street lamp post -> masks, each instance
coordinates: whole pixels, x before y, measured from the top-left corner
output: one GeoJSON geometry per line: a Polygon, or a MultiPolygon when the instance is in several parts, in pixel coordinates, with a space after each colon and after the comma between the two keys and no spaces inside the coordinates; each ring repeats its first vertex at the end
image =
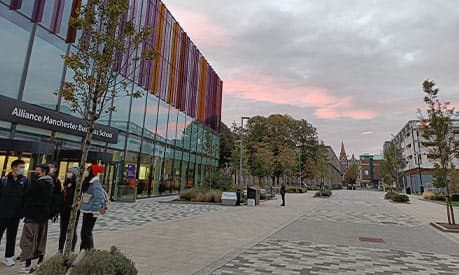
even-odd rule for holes
{"type": "Polygon", "coordinates": [[[239,181],[239,185],[241,185],[243,177],[243,125],[244,119],[248,119],[251,117],[243,117],[245,116],[241,117],[241,122],[240,139],[240,164],[239,181]]]}
{"type": "Polygon", "coordinates": [[[299,188],[303,187],[302,186],[302,180],[301,163],[301,153],[302,153],[301,149],[301,145],[298,145],[297,143],[296,147],[299,148],[298,161],[298,170],[299,174],[298,181],[299,188]]]}
{"type": "Polygon", "coordinates": [[[420,189],[421,195],[424,191],[424,188],[422,178],[421,166],[422,156],[421,154],[418,154],[418,170],[420,182],[420,189]]]}

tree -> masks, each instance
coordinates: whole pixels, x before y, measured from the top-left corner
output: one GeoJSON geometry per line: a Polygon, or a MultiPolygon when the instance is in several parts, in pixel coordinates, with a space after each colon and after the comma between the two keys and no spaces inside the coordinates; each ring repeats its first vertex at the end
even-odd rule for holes
{"type": "MultiPolygon", "coordinates": [[[[214,136],[210,130],[208,130],[207,132],[206,130],[204,137],[203,146],[204,152],[206,152],[208,156],[209,156],[213,159],[217,156],[218,152],[219,146],[215,143],[214,136]]],[[[213,166],[211,169],[209,180],[209,185],[211,189],[212,187],[212,182],[213,166]]]]}
{"type": "Polygon", "coordinates": [[[384,150],[384,159],[382,163],[382,174],[384,178],[384,184],[389,184],[391,187],[393,183],[398,183],[400,176],[400,172],[406,167],[406,163],[403,157],[402,150],[399,144],[393,142],[384,150]]]}
{"type": "Polygon", "coordinates": [[[220,135],[220,150],[219,167],[225,169],[226,165],[230,164],[235,140],[235,138],[231,130],[227,125],[222,122],[221,124],[220,135]]]}
{"type": "Polygon", "coordinates": [[[453,124],[453,120],[459,116],[455,109],[449,106],[449,102],[441,102],[438,97],[439,89],[435,87],[435,82],[427,80],[423,82],[423,91],[425,95],[424,100],[427,106],[427,115],[424,115],[419,109],[419,113],[423,130],[424,146],[428,147],[428,158],[434,163],[435,173],[435,177],[434,184],[438,187],[446,189],[447,203],[447,215],[449,224],[455,224],[455,219],[451,199],[451,182],[450,175],[452,170],[455,169],[453,160],[459,156],[459,143],[452,128],[453,124]]]}
{"type": "Polygon", "coordinates": [[[450,175],[451,183],[451,191],[454,195],[454,193],[459,193],[459,170],[455,169],[453,171],[452,170],[450,175]]]}
{"type": "Polygon", "coordinates": [[[316,176],[315,163],[313,159],[311,158],[307,158],[304,163],[302,171],[302,178],[309,180],[313,180],[316,176]]]}
{"type": "Polygon", "coordinates": [[[268,148],[267,144],[260,144],[255,147],[254,158],[251,163],[250,167],[252,175],[258,177],[260,181],[260,185],[261,183],[261,179],[268,176],[272,175],[272,170],[273,156],[272,151],[268,148]]]}
{"type": "Polygon", "coordinates": [[[351,185],[352,188],[357,182],[358,177],[359,173],[359,166],[355,163],[349,167],[345,173],[344,177],[346,182],[351,185]]]}
{"type": "Polygon", "coordinates": [[[317,149],[316,168],[316,173],[320,178],[320,183],[321,189],[324,189],[324,180],[329,177],[329,163],[328,165],[329,160],[328,156],[327,149],[323,142],[321,142],[317,149]]]}
{"type": "MultiPolygon", "coordinates": [[[[129,1],[121,0],[89,0],[85,6],[73,8],[72,14],[77,15],[71,18],[70,25],[71,31],[81,31],[82,35],[78,42],[77,50],[63,57],[65,65],[73,71],[72,81],[65,82],[60,92],[64,100],[69,103],[73,112],[77,112],[86,123],[87,130],[83,140],[80,164],[80,171],[84,171],[89,149],[95,130],[95,125],[98,119],[104,114],[116,111],[113,102],[115,98],[122,96],[141,97],[141,92],[128,90],[127,86],[136,71],[138,60],[153,60],[156,56],[156,51],[147,42],[152,32],[151,26],[137,27],[135,23],[127,17],[129,1]],[[139,49],[143,43],[143,48],[140,54],[139,49]],[[125,70],[128,66],[130,70],[125,70]]],[[[80,201],[83,177],[78,178],[76,188],[68,230],[67,229],[64,257],[69,258],[76,217],[80,201]]]]}
{"type": "MultiPolygon", "coordinates": [[[[240,156],[241,150],[240,141],[241,131],[244,136],[246,132],[246,131],[239,126],[237,126],[234,122],[232,125],[232,131],[235,138],[234,140],[232,153],[231,156],[231,165],[237,177],[237,173],[241,173],[240,168],[240,156]]],[[[248,158],[248,153],[245,146],[243,146],[242,151],[242,169],[247,168],[248,158]]],[[[238,185],[243,183],[238,181],[238,185]]]]}

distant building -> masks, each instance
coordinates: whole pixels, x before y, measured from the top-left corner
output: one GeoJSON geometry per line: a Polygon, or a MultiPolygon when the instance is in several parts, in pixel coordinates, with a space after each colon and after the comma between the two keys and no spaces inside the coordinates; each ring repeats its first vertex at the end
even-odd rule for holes
{"type": "Polygon", "coordinates": [[[363,188],[372,188],[377,189],[382,181],[381,170],[381,165],[383,160],[384,160],[383,156],[379,155],[364,154],[360,156],[359,167],[359,172],[360,186],[363,188]]]}
{"type": "Polygon", "coordinates": [[[331,187],[339,185],[342,185],[342,170],[341,163],[331,146],[326,146],[328,160],[329,172],[328,177],[324,181],[325,186],[331,187]]]}
{"type": "MultiPolygon", "coordinates": [[[[423,131],[419,120],[410,120],[400,131],[391,142],[394,142],[402,147],[403,157],[406,161],[406,166],[402,173],[403,180],[402,181],[402,188],[415,192],[420,192],[432,189],[433,171],[434,166],[432,161],[427,157],[429,150],[428,146],[422,145],[426,140],[422,137],[423,131]]],[[[455,120],[453,123],[453,131],[459,140],[459,120],[455,120]]],[[[455,158],[455,163],[456,167],[459,167],[459,160],[455,158]]]]}
{"type": "Polygon", "coordinates": [[[343,143],[342,141],[341,148],[339,159],[341,168],[341,173],[342,179],[344,182],[344,175],[346,172],[349,166],[348,160],[346,152],[344,145],[344,141],[343,143]]]}

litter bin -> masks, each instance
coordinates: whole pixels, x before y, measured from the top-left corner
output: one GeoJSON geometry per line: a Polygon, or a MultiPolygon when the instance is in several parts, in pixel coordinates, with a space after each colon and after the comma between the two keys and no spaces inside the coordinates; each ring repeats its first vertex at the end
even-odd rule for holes
{"type": "Polygon", "coordinates": [[[406,194],[410,195],[411,193],[411,189],[412,188],[408,187],[406,189],[406,194]]]}
{"type": "Polygon", "coordinates": [[[241,201],[241,190],[239,189],[237,189],[236,194],[237,198],[236,205],[239,206],[241,201]]]}
{"type": "Polygon", "coordinates": [[[423,192],[424,194],[424,186],[420,186],[421,195],[423,192]]]}
{"type": "Polygon", "coordinates": [[[247,187],[247,199],[254,199],[255,201],[255,205],[259,205],[260,203],[260,190],[253,187],[247,187]]]}

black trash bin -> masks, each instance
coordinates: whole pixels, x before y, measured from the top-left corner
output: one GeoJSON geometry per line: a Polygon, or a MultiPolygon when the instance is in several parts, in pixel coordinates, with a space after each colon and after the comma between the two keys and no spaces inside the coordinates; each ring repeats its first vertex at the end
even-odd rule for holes
{"type": "Polygon", "coordinates": [[[424,194],[424,186],[420,186],[421,195],[423,192],[424,194]]]}
{"type": "Polygon", "coordinates": [[[411,193],[411,189],[412,188],[408,187],[406,189],[406,194],[410,195],[411,193]]]}
{"type": "Polygon", "coordinates": [[[239,189],[237,189],[236,194],[237,198],[236,205],[239,206],[241,202],[241,190],[239,189]]]}
{"type": "Polygon", "coordinates": [[[255,201],[255,205],[259,205],[260,203],[260,190],[253,187],[247,187],[247,199],[254,199],[255,201]]]}

